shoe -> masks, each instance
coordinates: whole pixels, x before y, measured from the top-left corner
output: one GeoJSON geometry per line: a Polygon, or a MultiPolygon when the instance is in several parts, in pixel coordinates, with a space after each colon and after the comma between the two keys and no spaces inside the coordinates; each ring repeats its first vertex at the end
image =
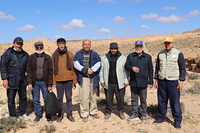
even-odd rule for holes
{"type": "Polygon", "coordinates": [[[47,121],[48,123],[52,123],[53,121],[51,119],[47,119],[47,121]]]}
{"type": "Polygon", "coordinates": [[[158,119],[152,123],[161,123],[166,121],[163,119],[158,119]]]}
{"type": "Polygon", "coordinates": [[[94,117],[93,118],[97,119],[101,118],[96,114],[90,116],[94,117]]]}
{"type": "Polygon", "coordinates": [[[180,129],[181,127],[180,122],[174,122],[174,126],[176,129],[180,129]]]}
{"type": "Polygon", "coordinates": [[[72,122],[73,122],[76,120],[72,117],[74,116],[68,116],[67,114],[67,118],[72,122]]]}
{"type": "Polygon", "coordinates": [[[111,114],[107,113],[106,115],[105,113],[104,119],[106,119],[106,120],[110,118],[111,114]]]}
{"type": "Polygon", "coordinates": [[[141,117],[142,122],[146,122],[147,120],[145,116],[141,117]]]}
{"type": "Polygon", "coordinates": [[[119,112],[119,116],[123,121],[125,118],[124,112],[120,111],[119,112]]]}
{"type": "Polygon", "coordinates": [[[30,120],[30,119],[26,114],[26,113],[23,115],[18,117],[21,119],[26,120],[30,120]]]}
{"type": "Polygon", "coordinates": [[[131,116],[126,120],[130,121],[135,120],[139,120],[139,118],[132,115],[133,116],[131,116]]]}
{"type": "Polygon", "coordinates": [[[43,117],[41,116],[40,116],[36,115],[36,117],[33,122],[37,122],[43,117]]]}
{"type": "Polygon", "coordinates": [[[88,118],[86,117],[82,117],[82,121],[85,122],[89,121],[88,120],[88,118]]]}
{"type": "Polygon", "coordinates": [[[63,116],[61,116],[57,118],[57,122],[61,122],[63,118],[63,116]]]}

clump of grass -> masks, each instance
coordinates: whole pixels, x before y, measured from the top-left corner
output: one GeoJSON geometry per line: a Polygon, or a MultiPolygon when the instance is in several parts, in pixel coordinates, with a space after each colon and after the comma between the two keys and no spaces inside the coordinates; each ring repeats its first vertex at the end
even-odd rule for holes
{"type": "Polygon", "coordinates": [[[52,125],[48,125],[50,126],[46,125],[40,129],[39,133],[45,132],[48,133],[52,133],[56,131],[56,126],[52,125]]]}
{"type": "Polygon", "coordinates": [[[186,89],[186,93],[195,94],[200,94],[200,82],[195,82],[197,83],[194,83],[192,87],[187,90],[186,89]]]}
{"type": "Polygon", "coordinates": [[[4,101],[0,100],[0,104],[6,104],[4,101]]]}
{"type": "Polygon", "coordinates": [[[16,118],[10,117],[6,117],[8,118],[1,118],[0,121],[0,133],[12,131],[10,130],[14,130],[15,133],[16,131],[17,130],[21,128],[26,128],[26,122],[25,122],[22,120],[21,119],[19,120],[16,118]]]}
{"type": "Polygon", "coordinates": [[[187,74],[187,78],[190,80],[198,79],[198,75],[195,71],[194,73],[187,74]]]}

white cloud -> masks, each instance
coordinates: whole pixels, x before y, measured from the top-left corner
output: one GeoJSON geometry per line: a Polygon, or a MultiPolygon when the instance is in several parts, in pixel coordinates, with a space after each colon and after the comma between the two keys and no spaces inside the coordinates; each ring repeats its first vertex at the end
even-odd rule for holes
{"type": "Polygon", "coordinates": [[[73,19],[71,22],[65,25],[62,25],[61,28],[67,30],[73,29],[74,27],[81,28],[87,27],[83,24],[83,20],[79,19],[73,19]]]}
{"type": "Polygon", "coordinates": [[[127,18],[118,16],[114,17],[116,18],[113,18],[114,21],[121,22],[125,22],[127,18]]]}
{"type": "Polygon", "coordinates": [[[187,21],[187,19],[179,17],[180,16],[174,15],[169,16],[171,17],[162,17],[164,16],[159,17],[156,21],[162,23],[174,23],[187,21]]]}
{"type": "Polygon", "coordinates": [[[115,1],[113,0],[98,0],[101,2],[106,2],[115,3],[115,1]]]}
{"type": "Polygon", "coordinates": [[[34,26],[30,25],[26,25],[26,26],[20,28],[16,28],[19,30],[26,31],[31,31],[36,30],[34,26]]]}
{"type": "Polygon", "coordinates": [[[139,26],[146,29],[149,29],[151,27],[144,25],[139,26]]]}
{"type": "Polygon", "coordinates": [[[97,31],[100,33],[110,33],[111,31],[109,29],[103,28],[97,31]]]}
{"type": "Polygon", "coordinates": [[[155,13],[151,13],[149,14],[145,14],[140,17],[143,19],[149,19],[158,18],[159,16],[159,15],[155,13]]]}
{"type": "Polygon", "coordinates": [[[186,17],[197,17],[198,15],[199,13],[200,15],[200,12],[196,9],[192,11],[185,16],[186,17]]]}
{"type": "Polygon", "coordinates": [[[176,7],[165,7],[162,9],[169,10],[176,10],[178,8],[176,7]]]}
{"type": "Polygon", "coordinates": [[[0,19],[11,19],[16,20],[16,18],[15,18],[11,15],[7,15],[6,17],[6,14],[4,12],[0,11],[0,19]]]}
{"type": "Polygon", "coordinates": [[[86,38],[81,36],[77,36],[76,38],[82,40],[86,39],[86,38]]]}

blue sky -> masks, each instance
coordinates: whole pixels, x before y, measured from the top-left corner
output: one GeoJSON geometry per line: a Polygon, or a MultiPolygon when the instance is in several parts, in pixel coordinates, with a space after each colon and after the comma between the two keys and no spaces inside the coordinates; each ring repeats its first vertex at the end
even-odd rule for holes
{"type": "Polygon", "coordinates": [[[0,9],[0,43],[11,43],[15,37],[20,36],[26,41],[37,38],[47,38],[55,42],[57,38],[62,37],[68,40],[97,39],[140,37],[155,34],[159,34],[161,35],[173,33],[179,33],[200,28],[200,0],[53,0],[5,0],[1,0],[0,9]]]}

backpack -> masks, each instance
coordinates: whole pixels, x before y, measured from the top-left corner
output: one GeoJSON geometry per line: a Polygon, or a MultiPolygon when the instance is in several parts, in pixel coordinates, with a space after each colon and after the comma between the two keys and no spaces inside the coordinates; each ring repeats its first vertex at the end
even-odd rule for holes
{"type": "Polygon", "coordinates": [[[55,114],[60,112],[62,109],[62,107],[59,103],[57,98],[56,97],[55,93],[51,91],[47,94],[45,101],[45,110],[46,114],[51,115],[55,115],[55,114]]]}

